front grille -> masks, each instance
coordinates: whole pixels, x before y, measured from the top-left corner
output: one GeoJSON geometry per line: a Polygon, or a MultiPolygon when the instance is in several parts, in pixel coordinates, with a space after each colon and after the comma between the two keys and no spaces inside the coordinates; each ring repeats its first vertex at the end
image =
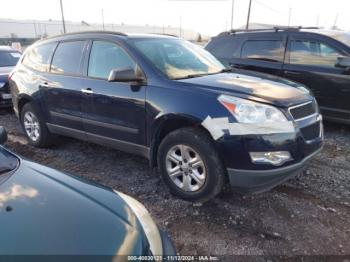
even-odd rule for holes
{"type": "Polygon", "coordinates": [[[294,119],[296,120],[304,118],[314,114],[317,113],[316,106],[315,102],[312,102],[311,100],[311,102],[296,106],[290,108],[289,110],[294,119]]]}
{"type": "Polygon", "coordinates": [[[315,123],[305,127],[301,128],[301,132],[305,140],[309,141],[315,139],[319,137],[321,133],[321,122],[319,121],[315,123]]]}

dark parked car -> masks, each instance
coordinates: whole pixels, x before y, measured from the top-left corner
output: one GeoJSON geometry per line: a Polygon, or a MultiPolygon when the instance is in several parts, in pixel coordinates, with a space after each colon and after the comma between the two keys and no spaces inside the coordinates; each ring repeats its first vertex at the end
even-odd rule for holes
{"type": "Polygon", "coordinates": [[[329,120],[350,124],[350,33],[341,31],[313,29],[291,28],[277,28],[269,30],[243,31],[224,32],[213,38],[205,48],[209,51],[225,64],[237,68],[258,71],[284,77],[307,86],[311,89],[316,98],[324,117],[329,120]]]}
{"type": "Polygon", "coordinates": [[[136,256],[157,255],[176,255],[175,249],[166,233],[159,230],[144,206],[133,198],[124,194],[79,178],[71,176],[41,165],[22,159],[1,146],[6,140],[6,132],[0,127],[0,243],[0,255],[102,255],[109,256],[132,255],[136,256]]]}
{"type": "Polygon", "coordinates": [[[8,77],[10,73],[11,72],[21,56],[21,53],[14,49],[10,47],[6,46],[0,46],[0,108],[3,107],[11,107],[12,105],[11,95],[10,94],[8,82],[8,77]]]}
{"type": "Polygon", "coordinates": [[[55,37],[38,42],[27,50],[12,76],[10,82],[14,107],[30,143],[36,146],[46,146],[53,141],[53,134],[65,135],[113,147],[147,157],[152,167],[158,165],[164,180],[174,194],[191,201],[205,201],[219,193],[228,175],[231,185],[238,190],[256,192],[267,190],[293,175],[303,167],[304,163],[318,152],[322,145],[322,123],[315,100],[306,88],[284,79],[251,72],[228,72],[222,64],[201,47],[175,37],[155,35],[131,35],[109,32],[83,32],[55,37]]]}

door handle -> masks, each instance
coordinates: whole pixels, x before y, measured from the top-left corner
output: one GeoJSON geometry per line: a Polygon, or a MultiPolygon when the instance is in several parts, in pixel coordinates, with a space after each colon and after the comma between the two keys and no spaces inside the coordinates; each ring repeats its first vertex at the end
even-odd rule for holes
{"type": "Polygon", "coordinates": [[[93,94],[93,92],[91,88],[87,88],[85,89],[81,89],[81,92],[85,94],[89,94],[87,95],[92,94],[93,94]]]}

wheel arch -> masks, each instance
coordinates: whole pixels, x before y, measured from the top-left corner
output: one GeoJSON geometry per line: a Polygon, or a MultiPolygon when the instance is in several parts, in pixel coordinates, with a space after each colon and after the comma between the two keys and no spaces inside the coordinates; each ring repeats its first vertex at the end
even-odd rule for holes
{"type": "Polygon", "coordinates": [[[18,115],[20,115],[23,107],[24,107],[24,105],[33,101],[33,98],[30,96],[26,94],[23,94],[18,96],[17,107],[18,111],[18,115]]]}
{"type": "Polygon", "coordinates": [[[158,148],[163,139],[170,133],[178,129],[188,127],[194,127],[200,129],[204,131],[212,138],[208,130],[202,126],[202,120],[195,117],[183,114],[178,115],[176,114],[167,114],[162,116],[157,119],[152,130],[153,130],[150,142],[150,167],[157,167],[157,158],[158,148]]]}

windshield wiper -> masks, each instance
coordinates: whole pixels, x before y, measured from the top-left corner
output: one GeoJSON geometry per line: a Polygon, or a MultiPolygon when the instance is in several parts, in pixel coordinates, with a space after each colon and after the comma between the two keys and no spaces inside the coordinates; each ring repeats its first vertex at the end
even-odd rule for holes
{"type": "Polygon", "coordinates": [[[175,78],[172,79],[176,80],[187,79],[192,78],[204,76],[209,75],[219,74],[222,73],[231,72],[234,70],[232,69],[227,68],[223,69],[219,71],[211,73],[208,72],[206,73],[190,74],[183,77],[175,78]]]}

